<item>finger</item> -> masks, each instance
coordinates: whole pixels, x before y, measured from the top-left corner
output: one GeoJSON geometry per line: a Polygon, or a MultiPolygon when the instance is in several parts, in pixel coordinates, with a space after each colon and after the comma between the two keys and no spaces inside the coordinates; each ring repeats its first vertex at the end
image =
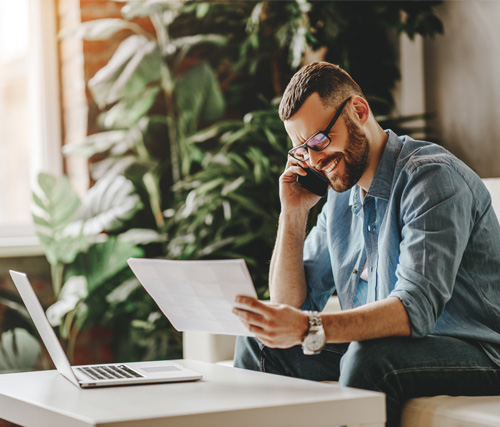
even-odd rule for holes
{"type": "Polygon", "coordinates": [[[261,342],[265,341],[268,344],[264,344],[270,346],[271,342],[268,338],[265,332],[265,330],[258,326],[251,324],[250,324],[243,319],[240,319],[243,324],[247,329],[249,331],[261,342]]]}
{"type": "Polygon", "coordinates": [[[280,348],[280,345],[272,340],[267,338],[267,337],[259,335],[256,334],[256,338],[263,344],[267,347],[270,348],[280,348]]]}
{"type": "Polygon", "coordinates": [[[300,167],[301,166],[303,168],[308,169],[310,167],[307,162],[303,161],[299,161],[298,163],[300,167]]]}
{"type": "Polygon", "coordinates": [[[267,326],[267,322],[265,318],[260,314],[242,309],[238,308],[234,308],[232,312],[239,317],[242,322],[248,326],[250,325],[259,327],[261,329],[267,326]]]}
{"type": "Polygon", "coordinates": [[[252,297],[244,296],[240,295],[235,298],[235,303],[245,310],[252,312],[257,313],[264,316],[272,313],[274,309],[273,307],[269,307],[269,305],[262,302],[252,297]]]}

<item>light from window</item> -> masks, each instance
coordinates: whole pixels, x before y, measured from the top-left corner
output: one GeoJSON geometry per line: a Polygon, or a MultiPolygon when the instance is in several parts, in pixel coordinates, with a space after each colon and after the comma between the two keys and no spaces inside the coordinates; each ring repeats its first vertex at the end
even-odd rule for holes
{"type": "Polygon", "coordinates": [[[29,116],[28,82],[28,45],[29,35],[28,4],[27,0],[7,1],[0,0],[0,156],[2,163],[0,170],[0,197],[2,207],[0,211],[0,224],[5,225],[19,225],[28,223],[30,219],[29,164],[27,157],[29,146],[29,125],[27,121],[29,116]]]}
{"type": "MultiPolygon", "coordinates": [[[[55,17],[53,0],[0,0],[0,202],[0,246],[18,245],[21,238],[34,237],[31,215],[31,192],[39,171],[50,171],[58,175],[62,168],[60,149],[60,115],[58,98],[55,26],[55,17]]],[[[0,249],[0,255],[9,256],[9,251],[0,249]]]]}

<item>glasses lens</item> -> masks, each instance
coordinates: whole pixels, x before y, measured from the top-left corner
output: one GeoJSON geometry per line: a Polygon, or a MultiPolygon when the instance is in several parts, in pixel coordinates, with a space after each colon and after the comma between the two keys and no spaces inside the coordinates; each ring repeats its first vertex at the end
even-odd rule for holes
{"type": "Polygon", "coordinates": [[[315,151],[324,149],[329,143],[330,141],[326,135],[320,132],[311,137],[307,142],[307,146],[315,151]]]}
{"type": "Polygon", "coordinates": [[[306,160],[310,157],[309,156],[307,149],[304,147],[297,147],[297,148],[290,150],[290,154],[295,158],[299,160],[306,160]]]}

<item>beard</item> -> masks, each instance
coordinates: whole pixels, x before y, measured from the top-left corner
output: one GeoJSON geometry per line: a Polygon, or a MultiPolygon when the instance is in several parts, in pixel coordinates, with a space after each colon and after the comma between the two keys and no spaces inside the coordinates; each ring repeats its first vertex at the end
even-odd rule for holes
{"type": "Polygon", "coordinates": [[[332,177],[327,177],[331,186],[335,191],[340,193],[348,190],[358,183],[361,177],[366,170],[368,165],[368,160],[370,149],[369,143],[366,135],[347,115],[344,121],[347,128],[347,140],[343,154],[337,153],[324,159],[321,163],[321,167],[326,166],[332,161],[342,156],[344,157],[344,171],[343,176],[337,173],[332,177]]]}

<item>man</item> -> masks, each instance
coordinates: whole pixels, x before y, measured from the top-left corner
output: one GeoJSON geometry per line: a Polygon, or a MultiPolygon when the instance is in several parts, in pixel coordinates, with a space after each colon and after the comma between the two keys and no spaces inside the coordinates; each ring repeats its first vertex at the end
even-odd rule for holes
{"type": "Polygon", "coordinates": [[[280,179],[281,210],[276,245],[271,262],[270,279],[271,305],[246,297],[238,297],[235,312],[257,338],[240,338],[237,343],[235,364],[239,367],[316,380],[337,380],[342,385],[380,391],[386,393],[387,425],[398,426],[402,406],[408,398],[441,394],[458,395],[500,395],[500,228],[487,190],[473,171],[444,149],[434,144],[400,136],[379,127],[360,88],[345,71],[332,64],[321,62],[306,66],[293,77],[283,96],[278,112],[293,143],[285,170],[280,179]],[[303,168],[313,168],[326,178],[332,189],[315,226],[303,242],[308,212],[321,198],[297,184],[296,177],[307,173],[303,168]],[[319,314],[335,289],[343,310],[333,314],[319,314]]]}

